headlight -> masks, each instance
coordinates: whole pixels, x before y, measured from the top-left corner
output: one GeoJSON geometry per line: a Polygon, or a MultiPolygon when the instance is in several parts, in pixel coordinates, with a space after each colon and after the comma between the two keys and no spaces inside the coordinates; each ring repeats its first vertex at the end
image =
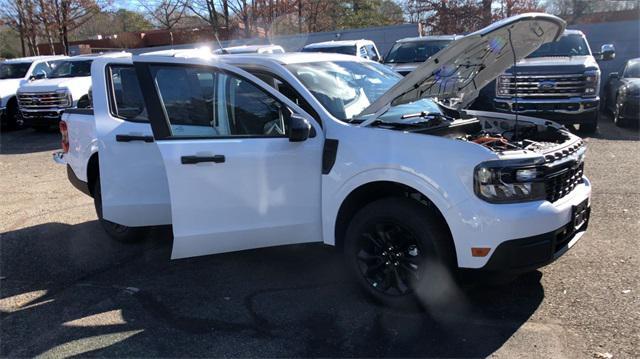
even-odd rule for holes
{"type": "Polygon", "coordinates": [[[544,180],[544,169],[538,161],[491,161],[480,164],[475,168],[474,181],[474,189],[477,196],[486,201],[492,203],[513,203],[543,200],[546,198],[546,194],[544,180]]]}
{"type": "Polygon", "coordinates": [[[502,75],[500,76],[499,76],[496,82],[496,97],[511,97],[510,89],[511,83],[511,77],[507,75],[502,75]]]}
{"type": "Polygon", "coordinates": [[[64,95],[66,98],[66,104],[62,104],[63,107],[71,107],[73,103],[72,95],[71,94],[69,90],[65,89],[59,89],[61,90],[57,90],[56,93],[64,95]]]}
{"type": "Polygon", "coordinates": [[[600,71],[597,69],[591,69],[584,72],[585,80],[585,89],[584,94],[588,97],[593,97],[597,96],[599,92],[600,78],[600,71]]]}

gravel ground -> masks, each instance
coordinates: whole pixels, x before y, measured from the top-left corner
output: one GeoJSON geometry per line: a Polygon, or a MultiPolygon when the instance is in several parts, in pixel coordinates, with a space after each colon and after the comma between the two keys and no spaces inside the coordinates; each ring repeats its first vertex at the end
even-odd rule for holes
{"type": "Polygon", "coordinates": [[[169,261],[171,238],[169,229],[159,229],[145,242],[132,246],[109,241],[96,221],[91,199],[73,188],[67,181],[64,167],[52,163],[51,152],[58,147],[58,136],[25,130],[2,134],[0,161],[0,357],[45,355],[51,357],[78,355],[90,356],[235,357],[277,356],[404,357],[549,357],[558,358],[593,357],[640,358],[640,245],[640,144],[638,130],[620,130],[605,120],[598,135],[587,139],[589,147],[586,171],[594,186],[591,227],[578,245],[557,262],[501,287],[458,288],[445,306],[432,314],[399,311],[380,307],[370,302],[347,277],[339,256],[332,249],[319,245],[287,246],[174,261],[169,261]]]}

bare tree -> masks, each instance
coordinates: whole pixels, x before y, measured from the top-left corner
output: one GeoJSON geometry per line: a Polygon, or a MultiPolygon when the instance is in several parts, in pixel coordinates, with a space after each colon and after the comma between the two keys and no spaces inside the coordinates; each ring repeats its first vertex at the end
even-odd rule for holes
{"type": "Polygon", "coordinates": [[[43,32],[49,46],[51,54],[55,54],[56,50],[54,44],[53,37],[52,33],[55,32],[55,18],[52,16],[53,14],[51,3],[44,0],[38,0],[38,6],[36,16],[37,20],[41,25],[43,32]]]}
{"type": "Polygon", "coordinates": [[[184,6],[194,14],[201,19],[206,22],[210,26],[213,33],[217,33],[220,26],[220,15],[216,8],[216,0],[184,0],[184,6]]]}
{"type": "Polygon", "coordinates": [[[94,0],[49,0],[51,4],[51,9],[55,23],[55,27],[58,34],[59,42],[63,45],[64,53],[69,55],[69,33],[81,26],[92,18],[96,14],[101,11],[101,8],[107,3],[99,3],[94,0]]]}
{"type": "Polygon", "coordinates": [[[0,25],[5,25],[17,32],[20,38],[22,56],[26,56],[27,53],[25,43],[28,23],[27,25],[25,5],[24,0],[17,0],[13,1],[9,0],[3,0],[0,4],[0,25]]]}
{"type": "Polygon", "coordinates": [[[187,9],[185,1],[181,0],[163,0],[159,1],[143,0],[139,0],[139,4],[146,10],[147,14],[157,22],[163,29],[170,30],[176,26],[185,15],[186,9],[187,9]]]}

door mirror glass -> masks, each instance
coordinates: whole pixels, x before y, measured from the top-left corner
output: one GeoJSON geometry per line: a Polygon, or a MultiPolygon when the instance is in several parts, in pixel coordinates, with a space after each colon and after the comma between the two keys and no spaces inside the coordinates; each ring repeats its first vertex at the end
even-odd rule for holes
{"type": "Polygon", "coordinates": [[[312,128],[311,124],[303,117],[297,114],[291,114],[289,117],[290,132],[289,133],[289,140],[292,142],[300,142],[304,141],[309,138],[311,134],[312,128]]]}
{"type": "Polygon", "coordinates": [[[605,44],[601,46],[601,50],[598,56],[600,60],[606,61],[611,60],[615,58],[615,46],[612,44],[605,44]]]}
{"type": "Polygon", "coordinates": [[[608,75],[609,79],[619,79],[619,77],[620,77],[618,72],[612,72],[608,75]]]}

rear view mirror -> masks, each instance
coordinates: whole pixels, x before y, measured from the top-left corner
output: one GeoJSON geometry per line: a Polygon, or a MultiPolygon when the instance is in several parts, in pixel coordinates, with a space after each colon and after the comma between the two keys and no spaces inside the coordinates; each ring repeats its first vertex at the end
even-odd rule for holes
{"type": "Polygon", "coordinates": [[[308,120],[301,116],[297,114],[291,114],[289,118],[289,129],[290,127],[289,136],[289,142],[301,142],[307,140],[310,136],[312,132],[312,127],[308,120]]]}
{"type": "Polygon", "coordinates": [[[615,58],[615,46],[612,44],[605,44],[601,46],[601,50],[599,54],[597,54],[599,60],[606,61],[611,60],[615,58]]]}

